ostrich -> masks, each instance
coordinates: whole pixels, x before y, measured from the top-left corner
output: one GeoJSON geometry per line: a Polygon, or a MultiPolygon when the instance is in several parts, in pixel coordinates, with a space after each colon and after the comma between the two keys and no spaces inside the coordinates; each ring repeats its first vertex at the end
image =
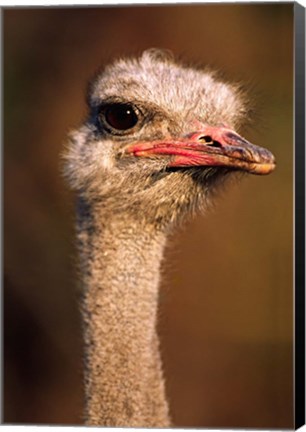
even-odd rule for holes
{"type": "Polygon", "coordinates": [[[173,59],[148,49],[139,58],[118,60],[99,73],[90,88],[88,98],[89,114],[83,126],[71,133],[65,156],[65,173],[70,185],[77,192],[77,234],[82,284],[81,306],[83,322],[85,359],[85,421],[88,426],[170,427],[171,423],[166,396],[156,328],[160,266],[167,237],[174,227],[189,215],[206,209],[220,184],[236,171],[268,175],[275,167],[274,157],[270,152],[245,140],[236,131],[247,112],[243,95],[239,87],[219,81],[212,72],[198,70],[177,64],[173,59]]]}

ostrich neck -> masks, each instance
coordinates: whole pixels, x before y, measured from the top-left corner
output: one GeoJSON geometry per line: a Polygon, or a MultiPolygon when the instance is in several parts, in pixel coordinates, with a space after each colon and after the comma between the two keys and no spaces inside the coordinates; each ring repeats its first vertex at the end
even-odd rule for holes
{"type": "Polygon", "coordinates": [[[85,416],[87,425],[143,427],[169,427],[168,410],[165,395],[156,329],[159,275],[160,267],[165,241],[165,235],[152,227],[146,226],[134,217],[123,214],[117,215],[109,213],[97,204],[89,205],[83,201],[79,205],[78,236],[80,251],[80,269],[84,284],[82,292],[82,308],[85,342],[85,393],[86,403],[85,416]]]}

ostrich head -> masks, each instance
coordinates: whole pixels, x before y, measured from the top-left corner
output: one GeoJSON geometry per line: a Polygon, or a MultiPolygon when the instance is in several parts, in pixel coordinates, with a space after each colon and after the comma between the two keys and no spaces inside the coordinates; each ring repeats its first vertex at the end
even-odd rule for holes
{"type": "Polygon", "coordinates": [[[181,66],[155,52],[147,51],[138,59],[119,60],[108,67],[93,81],[88,99],[89,115],[84,125],[78,130],[72,133],[66,156],[65,170],[71,184],[86,200],[98,203],[114,212],[129,212],[162,225],[167,225],[182,215],[205,206],[215,186],[230,173],[239,171],[260,174],[267,174],[274,169],[274,157],[269,151],[253,145],[236,133],[246,111],[242,94],[236,86],[221,82],[212,73],[181,66]]]}

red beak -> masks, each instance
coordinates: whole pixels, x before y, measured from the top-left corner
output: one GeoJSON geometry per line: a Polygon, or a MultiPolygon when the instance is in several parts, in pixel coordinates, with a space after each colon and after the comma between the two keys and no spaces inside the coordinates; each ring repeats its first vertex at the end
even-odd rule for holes
{"type": "Polygon", "coordinates": [[[253,145],[235,132],[229,129],[222,127],[208,127],[200,131],[188,135],[183,138],[175,140],[168,140],[138,143],[129,145],[125,148],[125,152],[138,157],[153,157],[165,155],[173,156],[167,166],[172,167],[209,166],[211,167],[222,166],[245,171],[256,174],[267,174],[273,171],[275,167],[275,159],[272,153],[261,147],[253,145]]]}

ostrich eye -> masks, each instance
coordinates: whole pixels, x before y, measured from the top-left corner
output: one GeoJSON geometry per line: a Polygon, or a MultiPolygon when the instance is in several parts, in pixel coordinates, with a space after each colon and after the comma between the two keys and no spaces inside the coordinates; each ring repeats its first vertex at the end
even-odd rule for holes
{"type": "Polygon", "coordinates": [[[124,131],[133,128],[137,124],[138,120],[138,116],[134,107],[129,104],[125,104],[120,103],[116,104],[113,104],[106,107],[104,111],[104,118],[107,124],[112,128],[119,131],[124,131]]]}

